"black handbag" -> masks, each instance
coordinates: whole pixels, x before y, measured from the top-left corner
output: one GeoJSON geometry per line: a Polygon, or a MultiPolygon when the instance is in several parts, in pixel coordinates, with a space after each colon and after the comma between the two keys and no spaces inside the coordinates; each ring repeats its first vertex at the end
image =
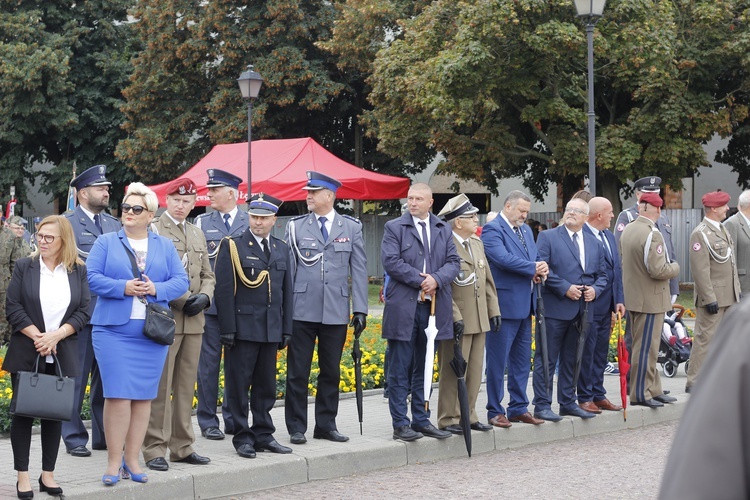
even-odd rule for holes
{"type": "Polygon", "coordinates": [[[50,420],[67,421],[71,420],[74,404],[74,398],[75,378],[64,377],[57,357],[53,353],[56,369],[56,376],[44,373],[39,373],[39,366],[41,355],[37,356],[34,371],[21,371],[17,373],[18,381],[14,398],[15,403],[12,413],[16,415],[50,420]]]}
{"type": "MultiPolygon", "coordinates": [[[[146,337],[155,342],[164,345],[169,345],[173,344],[175,336],[175,322],[174,315],[170,308],[162,306],[154,302],[149,302],[146,307],[146,317],[143,332],[146,337]]],[[[142,278],[142,275],[138,269],[133,255],[124,243],[123,244],[131,262],[133,275],[137,278],[142,278]]]]}

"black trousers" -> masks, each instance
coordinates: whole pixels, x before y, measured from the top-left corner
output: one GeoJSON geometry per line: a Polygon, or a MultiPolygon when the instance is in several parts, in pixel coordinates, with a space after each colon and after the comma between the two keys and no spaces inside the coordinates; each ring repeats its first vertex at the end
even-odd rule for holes
{"type": "MultiPolygon", "coordinates": [[[[21,472],[28,472],[33,420],[32,417],[13,415],[10,430],[10,436],[14,460],[14,470],[21,472]]],[[[61,422],[52,420],[41,420],[42,467],[43,471],[54,472],[61,439],[61,422]]],[[[12,374],[11,378],[13,393],[15,398],[18,382],[18,374],[12,374]]],[[[54,363],[45,363],[45,373],[54,375],[56,372],[54,363]]],[[[11,402],[11,407],[15,408],[15,401],[11,402]]]]}
{"type": "Polygon", "coordinates": [[[267,444],[272,440],[275,429],[270,413],[273,408],[276,398],[276,358],[278,343],[266,343],[238,340],[233,348],[225,350],[225,400],[233,417],[234,429],[233,445],[238,448],[243,444],[254,446],[267,444]],[[248,422],[248,390],[252,390],[249,403],[252,414],[252,428],[248,422]]]}
{"type": "Polygon", "coordinates": [[[288,368],[285,402],[285,421],[289,433],[300,432],[305,433],[307,429],[307,407],[308,387],[313,353],[316,339],[318,343],[318,358],[320,371],[317,381],[317,390],[315,402],[315,429],[321,431],[337,430],[335,419],[337,415],[339,402],[340,362],[347,333],[347,325],[330,325],[300,321],[293,321],[293,335],[289,345],[287,362],[288,368]]]}

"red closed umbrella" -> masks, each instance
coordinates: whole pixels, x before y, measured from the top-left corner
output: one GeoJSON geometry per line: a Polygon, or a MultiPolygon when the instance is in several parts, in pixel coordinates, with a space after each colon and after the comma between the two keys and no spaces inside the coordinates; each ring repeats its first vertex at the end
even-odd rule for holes
{"type": "Polygon", "coordinates": [[[629,357],[623,334],[622,323],[622,318],[619,312],[617,318],[616,327],[618,331],[617,351],[620,382],[621,402],[622,402],[624,422],[627,420],[627,403],[628,399],[627,384],[627,377],[630,368],[629,357]]]}

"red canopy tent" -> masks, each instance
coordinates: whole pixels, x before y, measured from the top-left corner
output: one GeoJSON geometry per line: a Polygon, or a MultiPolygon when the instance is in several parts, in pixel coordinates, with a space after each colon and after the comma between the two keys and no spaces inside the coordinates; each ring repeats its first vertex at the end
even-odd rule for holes
{"type": "MultiPolygon", "coordinates": [[[[341,181],[343,185],[337,192],[337,199],[374,200],[393,199],[406,197],[410,183],[409,179],[380,174],[357,167],[335,156],[311,138],[277,139],[252,141],[252,193],[265,192],[284,201],[300,201],[305,199],[307,192],[301,188],[306,184],[306,170],[318,171],[341,181]]],[[[246,181],[248,143],[216,145],[208,154],[180,177],[188,177],[196,183],[198,193],[196,206],[210,206],[205,185],[207,178],[206,169],[215,168],[230,172],[246,181]]],[[[157,195],[162,206],[166,204],[166,189],[169,183],[150,186],[157,195]]],[[[246,199],[247,185],[244,181],[239,187],[240,199],[246,199]]]]}

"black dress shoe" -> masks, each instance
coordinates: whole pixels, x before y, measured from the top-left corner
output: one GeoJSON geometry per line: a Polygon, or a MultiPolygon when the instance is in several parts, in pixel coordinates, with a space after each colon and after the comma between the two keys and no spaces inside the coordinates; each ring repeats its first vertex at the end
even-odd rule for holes
{"type": "Polygon", "coordinates": [[[241,457],[246,458],[256,458],[256,451],[251,445],[247,444],[242,444],[237,448],[237,452],[241,457]]]}
{"type": "Polygon", "coordinates": [[[486,432],[492,430],[493,426],[491,425],[485,424],[478,421],[470,424],[470,428],[473,430],[486,432]]]}
{"type": "MultiPolygon", "coordinates": [[[[38,481],[39,485],[40,492],[45,492],[51,496],[59,496],[63,495],[63,490],[60,486],[54,487],[50,487],[45,484],[40,476],[38,481]]],[[[33,497],[33,490],[32,495],[33,497]]]]}
{"type": "Polygon", "coordinates": [[[690,386],[686,386],[685,388],[685,392],[687,393],[691,393],[692,387],[690,386]]]}
{"type": "Polygon", "coordinates": [[[19,490],[18,486],[18,482],[16,483],[17,497],[20,499],[29,499],[33,498],[34,494],[33,488],[32,490],[24,491],[19,490]]]}
{"type": "Polygon", "coordinates": [[[82,445],[67,450],[67,453],[75,457],[87,457],[91,455],[91,452],[86,446],[82,445]]]}
{"type": "Polygon", "coordinates": [[[290,442],[293,444],[298,445],[305,444],[307,441],[306,436],[305,438],[304,433],[300,432],[295,432],[290,435],[290,442]]]}
{"type": "Polygon", "coordinates": [[[463,430],[461,426],[457,424],[452,424],[442,428],[441,430],[450,432],[452,434],[461,435],[463,434],[463,430]]]}
{"type": "Polygon", "coordinates": [[[172,460],[174,462],[187,463],[193,465],[206,465],[211,462],[211,459],[200,455],[195,452],[193,452],[182,459],[172,460]]]}
{"type": "Polygon", "coordinates": [[[210,440],[223,440],[225,437],[224,433],[217,427],[210,427],[202,431],[202,436],[203,436],[210,440]]]}
{"type": "Polygon", "coordinates": [[[153,459],[146,461],[146,465],[150,470],[159,471],[169,471],[169,466],[164,457],[158,457],[153,459]]]}
{"type": "Polygon", "coordinates": [[[596,416],[596,414],[587,411],[577,406],[566,408],[560,408],[560,416],[576,416],[585,419],[592,418],[596,416]]]}
{"type": "Polygon", "coordinates": [[[263,445],[256,444],[255,448],[258,452],[269,451],[273,453],[283,454],[287,454],[292,453],[292,449],[288,447],[284,446],[279,443],[273,438],[271,441],[263,445]]]}
{"type": "Polygon", "coordinates": [[[393,437],[394,440],[411,441],[422,438],[423,434],[415,431],[407,425],[394,428],[393,437]]]}
{"type": "Polygon", "coordinates": [[[646,399],[648,400],[640,401],[631,401],[631,405],[645,406],[650,408],[654,408],[663,407],[663,403],[660,402],[654,399],[646,399]]]}
{"type": "Polygon", "coordinates": [[[314,431],[313,438],[316,439],[323,439],[335,442],[345,442],[349,440],[348,437],[340,433],[336,429],[328,431],[314,431]]]}
{"type": "Polygon", "coordinates": [[[663,395],[656,396],[655,395],[653,399],[659,402],[664,403],[673,403],[677,401],[677,398],[670,396],[665,395],[667,394],[661,394],[663,395]]]}
{"type": "Polygon", "coordinates": [[[106,444],[102,445],[93,445],[92,443],[92,448],[93,450],[102,451],[106,451],[107,449],[107,448],[106,444]]]}
{"type": "Polygon", "coordinates": [[[438,429],[429,422],[426,426],[412,426],[412,429],[421,434],[438,439],[445,439],[453,435],[449,432],[438,429]]]}
{"type": "Polygon", "coordinates": [[[533,417],[539,419],[554,422],[558,422],[562,420],[562,417],[555,413],[550,409],[539,410],[534,412],[533,417]]]}
{"type": "Polygon", "coordinates": [[[671,391],[669,390],[663,390],[663,394],[666,395],[670,394],[671,391]]]}

